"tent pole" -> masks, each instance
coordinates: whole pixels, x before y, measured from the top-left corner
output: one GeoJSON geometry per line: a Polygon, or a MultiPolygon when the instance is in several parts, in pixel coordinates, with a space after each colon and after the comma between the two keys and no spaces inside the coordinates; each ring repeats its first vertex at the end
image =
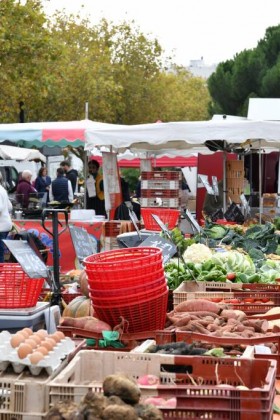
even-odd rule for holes
{"type": "Polygon", "coordinates": [[[262,219],[263,206],[262,195],[262,163],[261,146],[261,142],[259,139],[259,222],[261,225],[262,219]]]}
{"type": "Polygon", "coordinates": [[[86,182],[88,174],[88,164],[87,153],[88,152],[84,151],[84,201],[83,206],[85,210],[87,207],[86,188],[86,182]]]}
{"type": "Polygon", "coordinates": [[[225,214],[227,207],[227,193],[226,176],[226,153],[227,152],[223,151],[223,211],[225,214]]]}

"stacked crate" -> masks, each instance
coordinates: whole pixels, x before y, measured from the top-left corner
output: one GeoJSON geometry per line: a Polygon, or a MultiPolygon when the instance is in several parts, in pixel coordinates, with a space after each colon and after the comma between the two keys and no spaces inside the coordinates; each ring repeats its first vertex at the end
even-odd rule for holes
{"type": "Polygon", "coordinates": [[[103,249],[104,251],[108,251],[114,249],[118,249],[119,247],[118,246],[117,237],[120,233],[121,229],[121,221],[109,221],[104,223],[104,244],[103,249]]]}
{"type": "Polygon", "coordinates": [[[141,172],[141,197],[140,201],[141,207],[155,207],[174,208],[178,209],[180,207],[181,195],[181,185],[182,179],[181,172],[177,171],[154,171],[150,172],[141,172]]]}
{"type": "Polygon", "coordinates": [[[104,242],[103,243],[103,250],[105,251],[109,251],[115,249],[119,249],[117,238],[118,235],[123,233],[126,232],[135,231],[134,225],[129,221],[124,221],[116,220],[114,221],[110,221],[104,222],[103,233],[104,242]]]}
{"type": "Polygon", "coordinates": [[[244,191],[244,161],[240,160],[230,160],[226,162],[226,179],[227,195],[227,199],[231,199],[234,203],[239,204],[241,203],[240,196],[244,191]]]}

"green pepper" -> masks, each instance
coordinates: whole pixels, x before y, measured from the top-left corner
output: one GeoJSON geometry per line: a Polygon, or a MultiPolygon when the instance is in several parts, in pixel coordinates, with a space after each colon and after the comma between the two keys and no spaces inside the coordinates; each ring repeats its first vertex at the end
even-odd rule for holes
{"type": "Polygon", "coordinates": [[[248,277],[248,282],[251,283],[256,283],[260,282],[260,278],[261,279],[259,274],[255,274],[248,277]]]}
{"type": "Polygon", "coordinates": [[[243,283],[247,283],[249,282],[248,278],[249,279],[247,275],[243,273],[236,273],[236,275],[235,282],[238,283],[242,282],[243,283]]]}

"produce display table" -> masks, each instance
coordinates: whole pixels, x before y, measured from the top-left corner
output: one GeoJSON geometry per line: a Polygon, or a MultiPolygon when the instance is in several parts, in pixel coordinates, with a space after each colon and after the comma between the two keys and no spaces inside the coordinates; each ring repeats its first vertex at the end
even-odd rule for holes
{"type": "MultiPolygon", "coordinates": [[[[75,252],[71,238],[69,228],[59,236],[60,264],[61,268],[60,273],[66,273],[76,267],[77,267],[77,261],[75,252]]],[[[41,224],[41,220],[13,220],[14,224],[20,229],[26,230],[32,232],[37,235],[40,239],[50,250],[48,254],[48,259],[47,264],[51,266],[53,265],[52,250],[53,252],[53,238],[49,233],[45,231],[41,224]]],[[[78,221],[72,222],[71,220],[70,224],[77,227],[85,228],[90,235],[97,241],[97,248],[99,248],[99,242],[101,237],[103,222],[86,222],[78,221]]],[[[46,220],[45,223],[47,228],[51,230],[52,228],[52,224],[51,220],[46,220]]]]}

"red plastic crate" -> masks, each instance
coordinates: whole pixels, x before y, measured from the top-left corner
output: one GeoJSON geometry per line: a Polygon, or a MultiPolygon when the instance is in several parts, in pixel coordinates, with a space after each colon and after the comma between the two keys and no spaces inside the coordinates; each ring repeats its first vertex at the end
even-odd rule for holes
{"type": "Polygon", "coordinates": [[[149,189],[153,189],[170,190],[176,190],[180,188],[181,186],[181,181],[177,180],[164,180],[161,179],[157,180],[141,180],[141,191],[149,189]]]}
{"type": "Polygon", "coordinates": [[[168,289],[165,292],[158,296],[154,296],[153,298],[140,300],[138,302],[125,305],[121,305],[113,307],[113,305],[97,305],[93,303],[93,307],[97,318],[108,323],[112,328],[119,323],[122,316],[128,323],[128,333],[135,333],[163,329],[165,324],[166,316],[168,293],[168,289]]]}
{"type": "MultiPolygon", "coordinates": [[[[154,289],[161,285],[166,285],[166,280],[164,275],[163,268],[159,271],[146,276],[141,276],[141,283],[133,285],[132,287],[119,287],[113,283],[108,285],[107,289],[102,289],[95,287],[96,283],[97,282],[88,280],[89,287],[94,295],[94,296],[99,297],[122,296],[125,294],[130,296],[131,294],[145,291],[149,292],[149,291],[154,289]]],[[[122,282],[121,286],[122,285],[127,286],[126,282],[122,282]]]]}
{"type": "Polygon", "coordinates": [[[12,264],[4,263],[0,265],[0,308],[10,309],[17,308],[27,308],[36,306],[45,280],[42,278],[35,279],[28,276],[23,270],[19,264],[12,264]]]}
{"type": "Polygon", "coordinates": [[[161,229],[159,225],[157,223],[152,216],[152,214],[157,215],[165,225],[167,225],[168,229],[173,229],[178,223],[180,213],[178,209],[152,208],[143,208],[141,209],[141,213],[144,223],[145,227],[147,230],[151,230],[160,231],[161,229]]]}
{"type": "Polygon", "coordinates": [[[254,360],[223,358],[215,358],[200,356],[178,356],[144,353],[140,354],[130,353],[91,351],[82,350],[50,384],[50,406],[61,400],[79,401],[90,389],[96,392],[102,392],[102,384],[105,376],[118,372],[125,372],[132,379],[136,380],[143,375],[152,374],[159,377],[160,384],[153,386],[140,386],[142,401],[149,397],[177,398],[177,405],[175,409],[160,408],[165,419],[218,419],[241,420],[272,420],[272,407],[275,394],[275,382],[276,362],[271,360],[254,360]],[[217,387],[217,371],[220,381],[233,385],[234,389],[226,386],[217,387]],[[247,390],[239,390],[235,388],[243,383],[251,389],[247,390]],[[191,378],[196,381],[199,385],[192,385],[191,378]]]}
{"type": "Polygon", "coordinates": [[[269,359],[277,361],[277,370],[276,374],[277,378],[280,378],[280,334],[276,334],[264,335],[263,337],[251,338],[244,338],[238,337],[234,338],[228,337],[215,337],[207,335],[196,333],[184,331],[175,331],[175,342],[183,341],[190,344],[193,342],[211,343],[218,347],[229,346],[231,345],[254,346],[259,344],[274,343],[278,349],[277,353],[273,354],[256,354],[254,357],[257,359],[269,359]]]}
{"type": "Polygon", "coordinates": [[[177,171],[155,171],[149,172],[145,171],[141,173],[141,180],[180,180],[182,177],[181,172],[177,171]]]}
{"type": "Polygon", "coordinates": [[[169,190],[151,189],[147,189],[145,190],[141,190],[141,198],[154,198],[158,197],[163,198],[179,198],[180,193],[179,190],[169,190]]]}
{"type": "Polygon", "coordinates": [[[139,290],[137,293],[133,292],[130,294],[126,293],[127,289],[123,289],[123,294],[115,296],[109,295],[111,296],[97,296],[91,288],[89,287],[90,297],[94,305],[108,305],[111,307],[126,305],[129,303],[130,305],[136,303],[145,299],[149,299],[153,298],[158,295],[165,292],[167,288],[166,282],[162,282],[159,286],[145,290],[139,290]]]}
{"type": "Polygon", "coordinates": [[[139,268],[144,264],[148,264],[162,261],[162,251],[160,248],[152,247],[133,247],[131,248],[126,248],[115,250],[102,252],[100,253],[91,255],[85,258],[84,262],[86,269],[93,271],[119,270],[128,269],[132,270],[139,267],[139,268]]]}
{"type": "Polygon", "coordinates": [[[91,283],[93,289],[104,290],[108,290],[118,288],[125,288],[137,286],[141,285],[147,282],[151,273],[153,277],[160,271],[164,273],[162,260],[148,264],[142,264],[142,266],[134,268],[135,267],[128,267],[124,269],[114,269],[99,271],[97,271],[85,268],[88,277],[89,283],[91,283]]]}

